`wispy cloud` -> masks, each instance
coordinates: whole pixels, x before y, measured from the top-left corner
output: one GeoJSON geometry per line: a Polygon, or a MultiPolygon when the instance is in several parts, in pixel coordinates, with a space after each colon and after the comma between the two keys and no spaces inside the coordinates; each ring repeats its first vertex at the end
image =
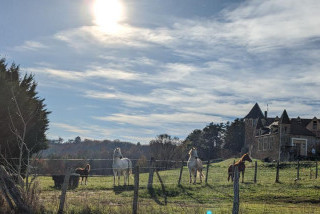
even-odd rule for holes
{"type": "Polygon", "coordinates": [[[89,69],[82,71],[63,70],[59,69],[54,69],[46,67],[37,67],[33,68],[27,68],[28,71],[34,73],[42,73],[63,80],[84,81],[88,80],[88,78],[93,78],[91,79],[100,78],[118,80],[129,80],[138,79],[139,75],[132,72],[128,72],[120,70],[109,69],[100,67],[92,67],[89,69]]]}
{"type": "Polygon", "coordinates": [[[88,130],[84,129],[81,128],[77,126],[71,125],[64,123],[51,123],[52,126],[59,128],[64,129],[68,131],[79,135],[80,134],[85,134],[89,132],[88,130]]]}
{"type": "Polygon", "coordinates": [[[49,47],[47,46],[42,43],[35,41],[25,41],[22,45],[14,47],[13,49],[17,51],[34,51],[42,49],[45,49],[49,47]]]}
{"type": "Polygon", "coordinates": [[[208,115],[192,113],[183,113],[175,112],[177,113],[167,114],[164,113],[160,114],[136,115],[118,114],[114,114],[110,116],[102,117],[94,117],[95,119],[115,122],[120,123],[126,123],[128,124],[148,127],[157,127],[162,125],[175,124],[195,124],[199,123],[203,124],[203,121],[214,121],[221,122],[223,121],[221,117],[217,117],[208,115]]]}

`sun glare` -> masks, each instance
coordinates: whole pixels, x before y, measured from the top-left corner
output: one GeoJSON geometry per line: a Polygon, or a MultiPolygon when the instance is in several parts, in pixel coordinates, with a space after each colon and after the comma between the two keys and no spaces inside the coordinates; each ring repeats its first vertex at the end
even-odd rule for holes
{"type": "Polygon", "coordinates": [[[104,31],[107,32],[115,32],[119,26],[118,22],[123,18],[123,9],[122,4],[118,1],[120,0],[95,0],[94,7],[93,9],[95,18],[94,23],[104,31]]]}

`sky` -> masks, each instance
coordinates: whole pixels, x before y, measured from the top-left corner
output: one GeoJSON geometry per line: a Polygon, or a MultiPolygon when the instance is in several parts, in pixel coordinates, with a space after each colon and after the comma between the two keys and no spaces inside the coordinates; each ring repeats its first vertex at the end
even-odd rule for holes
{"type": "Polygon", "coordinates": [[[48,110],[52,112],[49,116],[50,124],[46,135],[50,140],[62,137],[65,141],[79,136],[83,139],[103,140],[104,139],[146,143],[164,133],[184,139],[195,129],[202,129],[211,122],[216,123],[225,122],[244,117],[257,101],[263,111],[268,110],[268,116],[281,116],[282,111],[286,108],[289,117],[320,118],[320,0],[267,0],[263,1],[197,0],[33,0],[26,1],[14,0],[3,0],[0,9],[0,58],[6,58],[7,62],[19,64],[23,73],[33,74],[38,86],[39,97],[44,98],[48,110]]]}

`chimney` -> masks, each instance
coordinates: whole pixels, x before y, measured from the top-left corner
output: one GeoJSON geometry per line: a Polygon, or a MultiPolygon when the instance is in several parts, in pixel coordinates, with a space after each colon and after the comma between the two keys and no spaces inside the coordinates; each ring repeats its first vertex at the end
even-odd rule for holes
{"type": "Polygon", "coordinates": [[[264,115],[266,120],[267,118],[267,111],[263,112],[266,114],[264,115]]]}

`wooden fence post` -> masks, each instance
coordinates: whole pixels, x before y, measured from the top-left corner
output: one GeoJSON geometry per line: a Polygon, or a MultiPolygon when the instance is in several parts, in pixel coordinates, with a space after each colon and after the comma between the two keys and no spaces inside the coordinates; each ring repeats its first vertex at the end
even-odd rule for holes
{"type": "Polygon", "coordinates": [[[139,166],[137,166],[135,167],[134,184],[134,190],[133,207],[133,214],[137,214],[138,212],[138,199],[139,183],[139,166]]]}
{"type": "Polygon", "coordinates": [[[255,165],[254,178],[254,183],[258,182],[257,181],[257,161],[255,161],[255,165]]]}
{"type": "Polygon", "coordinates": [[[207,184],[208,179],[208,175],[210,163],[210,160],[208,160],[207,165],[206,172],[205,183],[207,184]]]}
{"type": "Polygon", "coordinates": [[[276,174],[276,178],[275,182],[278,183],[279,183],[279,160],[277,161],[276,174]]]}
{"type": "Polygon", "coordinates": [[[234,169],[234,194],[233,207],[232,214],[238,214],[239,210],[239,175],[238,166],[235,166],[234,169]]]}
{"type": "Polygon", "coordinates": [[[182,174],[184,165],[184,161],[182,159],[182,162],[179,176],[178,185],[182,184],[181,183],[182,174]]]}
{"type": "Polygon", "coordinates": [[[64,182],[62,186],[62,192],[60,198],[60,202],[59,207],[58,214],[62,214],[63,212],[65,200],[67,190],[69,182],[70,174],[71,174],[71,170],[70,167],[67,171],[67,172],[64,178],[64,182]]]}
{"type": "Polygon", "coordinates": [[[297,176],[296,180],[300,180],[299,176],[300,164],[299,160],[298,159],[297,166],[297,176]]]}
{"type": "Polygon", "coordinates": [[[318,174],[318,161],[316,161],[316,168],[315,177],[317,180],[318,174]]]}
{"type": "Polygon", "coordinates": [[[148,190],[152,189],[153,183],[154,167],[154,159],[152,156],[150,160],[149,172],[149,176],[147,188],[150,189],[148,190]]]}

